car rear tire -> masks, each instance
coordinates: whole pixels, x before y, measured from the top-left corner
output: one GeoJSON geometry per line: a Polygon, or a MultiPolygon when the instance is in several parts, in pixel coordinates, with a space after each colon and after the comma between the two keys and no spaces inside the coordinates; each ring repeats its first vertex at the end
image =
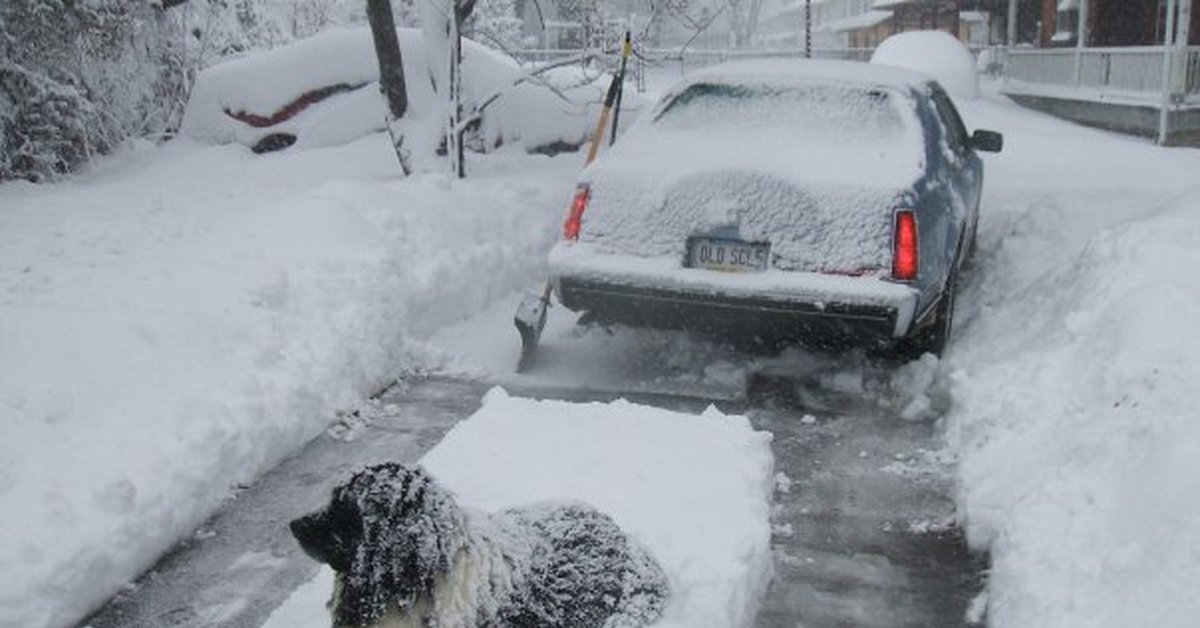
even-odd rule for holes
{"type": "Polygon", "coordinates": [[[914,360],[921,357],[926,352],[941,357],[952,332],[956,297],[957,271],[951,273],[935,310],[935,316],[932,322],[898,344],[895,348],[895,356],[907,360],[914,360]]]}

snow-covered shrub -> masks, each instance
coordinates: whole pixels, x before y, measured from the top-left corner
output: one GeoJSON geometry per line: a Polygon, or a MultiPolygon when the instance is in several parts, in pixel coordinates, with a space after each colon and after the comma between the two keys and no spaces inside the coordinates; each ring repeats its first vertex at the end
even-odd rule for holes
{"type": "Polygon", "coordinates": [[[95,108],[74,85],[26,70],[19,65],[0,66],[0,130],[4,131],[0,144],[0,181],[15,179],[37,180],[66,172],[89,157],[100,139],[88,130],[100,127],[100,120],[95,108]]]}
{"type": "Polygon", "coordinates": [[[0,5],[0,120],[5,134],[0,142],[0,180],[20,179],[39,180],[69,171],[93,154],[107,152],[127,137],[154,134],[166,128],[184,75],[172,66],[173,33],[160,8],[150,2],[134,3],[109,0],[74,2],[66,0],[8,0],[0,5]]]}
{"type": "Polygon", "coordinates": [[[519,49],[522,44],[522,24],[516,15],[515,0],[479,0],[464,27],[464,36],[501,50],[510,51],[519,49]]]}
{"type": "Polygon", "coordinates": [[[978,74],[974,57],[965,45],[953,36],[941,31],[913,31],[893,35],[882,42],[872,55],[871,63],[889,65],[922,72],[934,78],[955,98],[974,99],[979,97],[978,74]]]}

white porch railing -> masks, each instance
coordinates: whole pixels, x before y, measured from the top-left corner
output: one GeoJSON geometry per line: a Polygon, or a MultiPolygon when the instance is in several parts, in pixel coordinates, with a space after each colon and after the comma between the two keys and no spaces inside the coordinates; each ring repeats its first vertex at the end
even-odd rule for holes
{"type": "MultiPolygon", "coordinates": [[[[804,57],[804,49],[699,49],[687,48],[682,50],[674,49],[638,49],[638,55],[649,63],[656,65],[678,64],[687,69],[692,69],[740,59],[787,58],[797,59],[804,57]]],[[[586,51],[577,49],[531,49],[516,51],[513,54],[523,61],[539,63],[551,62],[584,56],[586,51]]],[[[868,61],[873,51],[871,48],[817,48],[812,51],[812,58],[868,61]]]]}
{"type": "MultiPolygon", "coordinates": [[[[1006,78],[1033,85],[1043,85],[1064,88],[1083,88],[1101,96],[1161,98],[1164,58],[1170,51],[1162,46],[1141,46],[1137,47],[1109,48],[1013,49],[1008,51],[1004,65],[1006,78]]],[[[1194,100],[1200,99],[1200,47],[1189,47],[1174,63],[1183,64],[1172,75],[1171,91],[1177,99],[1194,100]]]]}
{"type": "Polygon", "coordinates": [[[1200,46],[1193,47],[1188,50],[1187,61],[1185,96],[1189,101],[1200,102],[1200,46]]]}

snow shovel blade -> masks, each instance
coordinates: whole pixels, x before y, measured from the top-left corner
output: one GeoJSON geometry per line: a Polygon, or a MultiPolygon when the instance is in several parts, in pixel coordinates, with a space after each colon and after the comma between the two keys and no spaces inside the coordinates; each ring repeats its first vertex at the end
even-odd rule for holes
{"type": "Polygon", "coordinates": [[[533,294],[527,295],[519,305],[514,318],[514,322],[520,334],[522,343],[520,358],[517,367],[517,372],[525,372],[530,366],[546,322],[550,292],[549,285],[541,295],[533,294]]]}

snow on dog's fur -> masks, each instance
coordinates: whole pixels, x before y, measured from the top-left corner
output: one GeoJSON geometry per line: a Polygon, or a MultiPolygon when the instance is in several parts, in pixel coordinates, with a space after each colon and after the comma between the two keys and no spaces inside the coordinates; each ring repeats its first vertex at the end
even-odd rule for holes
{"type": "Polygon", "coordinates": [[[604,514],[584,504],[563,503],[505,510],[492,515],[465,510],[420,467],[388,463],[366,468],[335,489],[327,508],[291,522],[291,530],[309,557],[332,566],[337,575],[330,609],[335,627],[410,628],[631,628],[648,624],[660,616],[669,590],[664,572],[648,552],[604,514]]]}

